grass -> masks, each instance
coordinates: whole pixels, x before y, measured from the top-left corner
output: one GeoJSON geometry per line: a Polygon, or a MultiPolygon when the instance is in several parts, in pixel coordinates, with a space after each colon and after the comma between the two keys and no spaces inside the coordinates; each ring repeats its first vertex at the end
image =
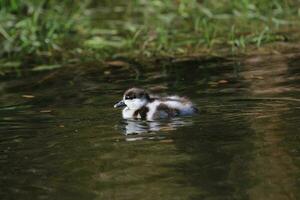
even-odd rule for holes
{"type": "Polygon", "coordinates": [[[36,64],[51,63],[79,62],[85,59],[99,59],[112,58],[117,56],[134,57],[147,57],[173,55],[178,56],[202,52],[209,54],[216,52],[221,48],[228,48],[230,52],[243,52],[250,46],[260,47],[265,44],[276,41],[286,41],[288,37],[287,32],[299,26],[300,11],[300,2],[290,0],[209,0],[154,0],[150,1],[144,0],[132,0],[128,1],[106,0],[101,1],[85,0],[50,1],[44,0],[0,0],[0,43],[2,47],[0,51],[0,68],[13,60],[15,62],[36,64]]]}

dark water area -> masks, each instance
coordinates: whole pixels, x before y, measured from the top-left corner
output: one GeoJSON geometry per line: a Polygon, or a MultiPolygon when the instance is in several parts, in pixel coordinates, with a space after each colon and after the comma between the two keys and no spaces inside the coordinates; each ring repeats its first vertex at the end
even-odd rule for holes
{"type": "Polygon", "coordinates": [[[35,72],[25,71],[20,78],[13,75],[1,76],[0,84],[0,199],[7,199],[242,199],[300,199],[300,86],[300,54],[294,54],[257,56],[235,59],[215,58],[183,59],[145,63],[117,61],[106,63],[90,63],[80,66],[69,66],[48,72],[35,72]],[[121,98],[123,91],[132,86],[140,86],[160,94],[175,94],[187,96],[200,108],[200,114],[196,116],[149,122],[143,121],[126,121],[121,118],[121,111],[112,107],[121,98]]]}

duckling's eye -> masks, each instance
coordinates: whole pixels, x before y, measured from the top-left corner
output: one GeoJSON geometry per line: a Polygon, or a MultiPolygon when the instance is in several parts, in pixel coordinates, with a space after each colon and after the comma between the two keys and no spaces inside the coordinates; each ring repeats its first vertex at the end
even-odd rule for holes
{"type": "Polygon", "coordinates": [[[135,98],[135,96],[125,96],[126,101],[127,100],[131,100],[135,98]]]}

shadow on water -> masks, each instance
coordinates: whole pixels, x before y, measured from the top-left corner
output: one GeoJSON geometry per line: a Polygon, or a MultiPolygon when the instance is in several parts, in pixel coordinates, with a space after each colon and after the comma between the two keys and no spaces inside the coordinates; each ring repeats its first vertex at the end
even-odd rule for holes
{"type": "Polygon", "coordinates": [[[299,199],[299,127],[300,118],[299,91],[299,54],[286,54],[286,55],[258,56],[234,60],[228,60],[219,58],[158,61],[141,64],[129,61],[110,62],[105,64],[88,63],[84,66],[70,66],[49,72],[28,72],[20,79],[5,77],[0,83],[0,130],[1,134],[0,143],[0,193],[1,199],[167,199],[299,199]],[[141,85],[160,94],[178,94],[190,97],[200,109],[200,116],[150,122],[121,119],[120,110],[114,110],[112,106],[127,88],[141,85]]]}

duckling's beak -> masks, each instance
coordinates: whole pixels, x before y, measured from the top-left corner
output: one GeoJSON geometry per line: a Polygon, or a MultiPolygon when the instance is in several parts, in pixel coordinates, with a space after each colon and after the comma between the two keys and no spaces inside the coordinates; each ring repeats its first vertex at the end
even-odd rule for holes
{"type": "Polygon", "coordinates": [[[115,103],[114,108],[125,107],[126,105],[122,99],[121,101],[119,101],[116,105],[115,103]]]}

